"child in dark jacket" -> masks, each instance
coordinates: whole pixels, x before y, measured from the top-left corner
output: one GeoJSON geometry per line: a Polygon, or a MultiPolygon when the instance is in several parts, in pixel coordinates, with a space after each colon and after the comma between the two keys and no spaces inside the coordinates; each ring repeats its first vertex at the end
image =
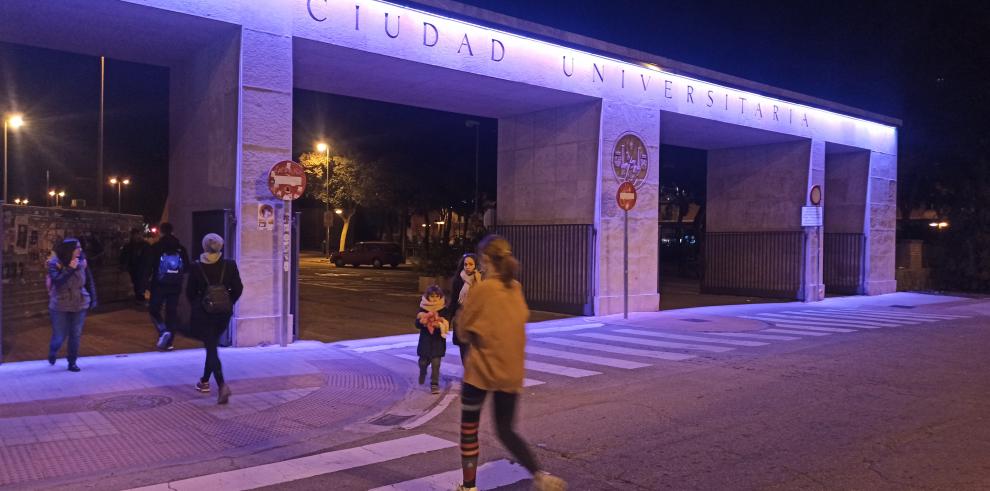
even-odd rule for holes
{"type": "Polygon", "coordinates": [[[439,395],[439,375],[441,359],[446,353],[446,340],[449,330],[449,321],[444,317],[445,309],[445,303],[442,289],[435,285],[428,288],[421,299],[419,312],[416,317],[415,325],[420,331],[417,349],[417,354],[419,358],[419,384],[425,384],[427,366],[431,366],[431,393],[439,395]]]}

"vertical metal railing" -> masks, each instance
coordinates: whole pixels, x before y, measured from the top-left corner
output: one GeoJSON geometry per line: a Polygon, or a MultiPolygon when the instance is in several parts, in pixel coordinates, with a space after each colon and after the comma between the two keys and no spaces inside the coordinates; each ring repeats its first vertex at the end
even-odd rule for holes
{"type": "Polygon", "coordinates": [[[532,309],[591,316],[593,307],[594,229],[592,225],[503,225],[496,227],[496,232],[506,238],[512,246],[514,254],[521,263],[520,280],[529,305],[532,309]]]}
{"type": "Polygon", "coordinates": [[[828,293],[849,294],[854,295],[863,293],[863,274],[865,243],[865,235],[856,233],[825,233],[823,243],[823,274],[826,291],[828,293]]]}
{"type": "Polygon", "coordinates": [[[704,262],[704,275],[702,281],[702,291],[708,293],[758,296],[772,298],[799,298],[802,280],[802,269],[805,252],[805,239],[803,231],[791,232],[709,232],[705,233],[704,262]]]}

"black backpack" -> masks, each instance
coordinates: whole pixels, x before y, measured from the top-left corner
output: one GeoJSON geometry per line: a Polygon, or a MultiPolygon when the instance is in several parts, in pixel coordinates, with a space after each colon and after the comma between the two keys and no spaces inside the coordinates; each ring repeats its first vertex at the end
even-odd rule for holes
{"type": "Polygon", "coordinates": [[[227,266],[226,261],[221,259],[221,272],[220,281],[218,285],[211,284],[201,262],[199,268],[207,285],[202,299],[201,304],[205,312],[212,314],[231,314],[233,311],[233,303],[229,292],[224,283],[224,277],[227,266]]]}
{"type": "Polygon", "coordinates": [[[165,251],[160,257],[156,278],[158,283],[164,285],[172,285],[177,286],[181,285],[184,271],[184,265],[180,251],[165,251]]]}

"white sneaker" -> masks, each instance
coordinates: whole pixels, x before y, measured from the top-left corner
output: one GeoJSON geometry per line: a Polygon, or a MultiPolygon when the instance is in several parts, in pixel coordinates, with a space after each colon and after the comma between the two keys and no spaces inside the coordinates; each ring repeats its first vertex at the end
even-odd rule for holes
{"type": "Polygon", "coordinates": [[[543,471],[538,471],[534,476],[532,489],[536,491],[564,491],[568,488],[566,482],[560,478],[543,471]]]}
{"type": "Polygon", "coordinates": [[[455,490],[456,491],[478,491],[478,487],[465,487],[462,483],[460,486],[459,484],[455,490]]]}

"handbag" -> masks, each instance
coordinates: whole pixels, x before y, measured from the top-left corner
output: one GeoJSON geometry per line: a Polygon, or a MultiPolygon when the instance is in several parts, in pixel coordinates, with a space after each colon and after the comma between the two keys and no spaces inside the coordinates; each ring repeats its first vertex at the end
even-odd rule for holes
{"type": "Polygon", "coordinates": [[[222,260],[222,265],[220,283],[216,285],[210,283],[201,262],[200,265],[200,270],[207,284],[207,287],[201,302],[203,310],[209,314],[231,314],[233,311],[233,304],[228,290],[223,281],[226,269],[226,261],[222,260]]]}

